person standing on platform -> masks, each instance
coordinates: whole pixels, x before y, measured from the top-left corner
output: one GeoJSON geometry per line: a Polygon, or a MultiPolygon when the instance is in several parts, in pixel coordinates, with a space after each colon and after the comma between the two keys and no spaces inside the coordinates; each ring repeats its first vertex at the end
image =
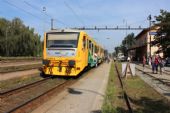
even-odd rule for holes
{"type": "Polygon", "coordinates": [[[159,67],[160,71],[160,75],[162,75],[163,62],[163,60],[160,55],[158,55],[158,59],[159,65],[160,69],[159,67]]]}
{"type": "Polygon", "coordinates": [[[127,61],[130,62],[131,60],[131,59],[128,55],[127,61]]]}
{"type": "Polygon", "coordinates": [[[158,72],[158,67],[159,63],[158,56],[157,54],[155,57],[155,63],[156,75],[158,72]]]}
{"type": "Polygon", "coordinates": [[[155,68],[155,53],[151,58],[152,71],[153,75],[154,74],[155,68]]]}
{"type": "Polygon", "coordinates": [[[149,66],[151,67],[152,66],[151,61],[152,63],[152,58],[153,57],[149,56],[148,61],[149,66]]]}

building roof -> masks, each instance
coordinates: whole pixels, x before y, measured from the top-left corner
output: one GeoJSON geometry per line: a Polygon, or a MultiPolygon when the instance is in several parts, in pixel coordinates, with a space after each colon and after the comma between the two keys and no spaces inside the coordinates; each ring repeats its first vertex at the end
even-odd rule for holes
{"type": "Polygon", "coordinates": [[[155,26],[152,26],[149,28],[144,29],[134,38],[137,39],[142,35],[146,33],[151,30],[156,30],[160,27],[157,25],[153,25],[155,26]]]}

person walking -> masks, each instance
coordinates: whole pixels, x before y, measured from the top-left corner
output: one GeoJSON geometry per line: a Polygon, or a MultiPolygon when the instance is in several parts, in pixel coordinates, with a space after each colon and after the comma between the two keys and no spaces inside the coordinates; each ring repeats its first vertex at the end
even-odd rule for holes
{"type": "Polygon", "coordinates": [[[160,75],[162,75],[163,62],[163,60],[160,55],[158,55],[159,67],[160,71],[160,75]]]}
{"type": "Polygon", "coordinates": [[[158,63],[159,65],[158,55],[156,55],[155,58],[155,63],[156,75],[158,72],[158,63]]]}
{"type": "Polygon", "coordinates": [[[152,71],[153,75],[154,74],[155,68],[155,53],[151,58],[152,71]]]}
{"type": "Polygon", "coordinates": [[[152,62],[152,58],[153,57],[149,56],[148,61],[149,66],[152,67],[151,62],[152,62]]]}

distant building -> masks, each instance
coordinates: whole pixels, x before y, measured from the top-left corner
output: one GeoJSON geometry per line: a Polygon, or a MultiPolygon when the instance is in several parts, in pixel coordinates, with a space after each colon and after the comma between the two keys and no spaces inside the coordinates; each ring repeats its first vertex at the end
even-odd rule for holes
{"type": "MultiPolygon", "coordinates": [[[[159,26],[153,26],[150,28],[148,28],[141,31],[135,38],[135,44],[131,47],[128,49],[129,55],[130,53],[134,61],[135,60],[139,60],[141,61],[144,54],[147,58],[151,55],[151,56],[157,52],[159,48],[155,45],[150,45],[150,42],[154,41],[154,36],[156,35],[157,31],[159,28],[159,26]]],[[[161,52],[158,53],[162,56],[163,56],[163,53],[161,52]]]]}

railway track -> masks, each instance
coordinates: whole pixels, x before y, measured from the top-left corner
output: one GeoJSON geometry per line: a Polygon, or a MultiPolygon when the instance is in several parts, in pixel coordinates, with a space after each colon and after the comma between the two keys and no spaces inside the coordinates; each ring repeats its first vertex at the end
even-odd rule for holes
{"type": "Polygon", "coordinates": [[[29,84],[25,85],[22,86],[14,89],[2,92],[0,92],[0,98],[5,98],[7,96],[12,95],[25,90],[36,86],[45,82],[52,77],[48,77],[48,78],[43,79],[29,84]]]}
{"type": "Polygon", "coordinates": [[[132,105],[131,107],[130,101],[126,92],[125,88],[123,87],[125,87],[122,80],[121,76],[116,63],[115,62],[115,66],[118,78],[122,89],[124,99],[125,99],[126,104],[129,111],[129,113],[134,113],[133,110],[132,105]]]}
{"type": "Polygon", "coordinates": [[[62,91],[79,80],[84,77],[84,74],[81,75],[81,76],[76,79],[71,79],[73,78],[68,79],[58,78],[47,78],[37,82],[26,85],[22,87],[0,93],[0,105],[1,103],[0,109],[0,113],[26,113],[30,112],[44,103],[50,99],[54,96],[56,96],[62,91]],[[49,90],[46,90],[40,91],[45,88],[49,90]],[[51,82],[53,83],[50,83],[51,82]]]}
{"type": "MultiPolygon", "coordinates": [[[[22,97],[25,94],[20,92],[26,92],[24,91],[29,90],[30,94],[34,91],[35,94],[35,91],[39,92],[39,90],[37,88],[33,90],[32,89],[36,87],[38,87],[42,84],[45,84],[45,82],[49,82],[50,81],[50,77],[27,85],[11,90],[7,91],[1,93],[1,97],[0,100],[2,100],[2,103],[6,101],[6,99],[12,100],[10,99],[11,97],[14,101],[7,104],[7,105],[11,103],[11,104],[16,103],[18,103],[10,106],[12,106],[13,107],[8,106],[8,109],[4,109],[3,111],[0,107],[0,113],[2,112],[3,113],[23,113],[30,112],[34,109],[41,105],[43,103],[49,100],[55,94],[60,92],[66,87],[69,85],[70,85],[76,81],[71,79],[69,80],[61,80],[61,82],[59,78],[59,82],[55,85],[42,93],[35,96],[32,97],[34,98],[27,99],[27,97],[22,98],[20,99],[25,101],[23,102],[17,102],[18,99],[17,98],[15,103],[15,99],[12,98],[18,97],[22,97]]],[[[1,107],[4,105],[0,106],[1,107]]],[[[4,107],[6,107],[5,105],[4,107]]]]}
{"type": "MultiPolygon", "coordinates": [[[[164,70],[166,71],[162,71],[162,73],[169,75],[170,75],[170,71],[168,70],[164,70]]],[[[145,67],[149,69],[153,69],[147,65],[145,67]]],[[[134,63],[137,65],[141,66],[142,65],[138,64],[134,63]]],[[[162,70],[163,70],[163,69],[162,68],[162,70]]]]}
{"type": "Polygon", "coordinates": [[[53,88],[52,88],[40,95],[33,98],[28,101],[26,101],[26,102],[19,105],[15,107],[8,111],[6,112],[9,113],[21,113],[21,112],[23,113],[30,112],[30,110],[32,110],[36,108],[42,104],[43,103],[47,101],[51,98],[52,98],[53,95],[57,93],[55,92],[59,93],[61,92],[63,88],[64,88],[70,84],[74,83],[72,82],[74,81],[67,81],[63,82],[57,85],[53,88]]]}
{"type": "MultiPolygon", "coordinates": [[[[165,81],[152,75],[148,73],[144,73],[147,75],[151,77],[160,82],[169,87],[170,87],[170,83],[169,82],[165,82],[165,81]]],[[[144,71],[138,68],[135,69],[142,72],[144,71]]]]}
{"type": "Polygon", "coordinates": [[[157,92],[164,97],[165,97],[166,101],[169,102],[170,102],[170,99],[168,95],[165,94],[169,94],[170,90],[170,80],[168,80],[164,79],[158,77],[162,75],[157,75],[156,77],[153,75],[146,72],[142,72],[144,71],[141,69],[136,68],[137,71],[140,72],[141,72],[145,75],[147,75],[145,77],[141,76],[142,79],[148,84],[157,92]]]}

